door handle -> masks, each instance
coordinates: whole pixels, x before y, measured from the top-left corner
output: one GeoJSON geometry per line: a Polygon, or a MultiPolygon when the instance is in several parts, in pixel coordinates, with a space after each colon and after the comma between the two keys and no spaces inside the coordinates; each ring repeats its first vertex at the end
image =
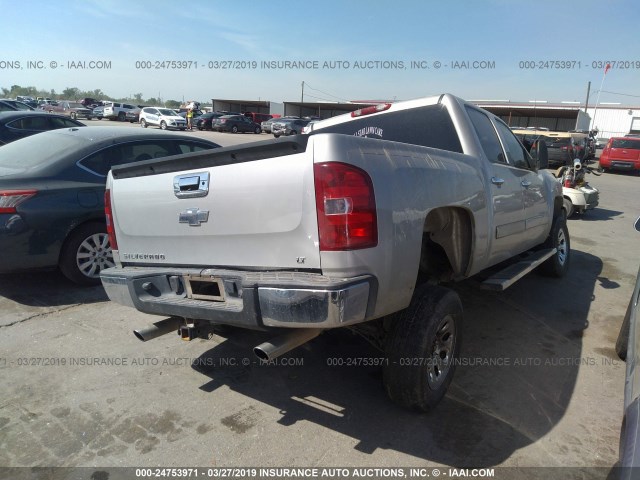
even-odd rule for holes
{"type": "Polygon", "coordinates": [[[491,182],[496,185],[500,186],[506,181],[503,179],[495,176],[491,178],[491,182]]]}
{"type": "Polygon", "coordinates": [[[527,188],[532,184],[530,183],[532,182],[528,181],[525,180],[521,182],[521,185],[526,188],[527,188]]]}

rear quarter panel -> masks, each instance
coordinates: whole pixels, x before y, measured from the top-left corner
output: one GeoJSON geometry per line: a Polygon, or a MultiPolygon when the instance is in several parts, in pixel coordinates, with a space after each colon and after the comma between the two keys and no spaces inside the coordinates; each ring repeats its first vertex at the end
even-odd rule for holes
{"type": "Polygon", "coordinates": [[[341,252],[321,252],[321,265],[323,274],[332,277],[351,277],[364,274],[372,274],[378,281],[377,301],[374,312],[375,318],[400,310],[409,304],[416,282],[422,245],[422,237],[426,216],[432,209],[446,206],[459,207],[469,212],[475,225],[477,217],[485,224],[488,210],[482,173],[477,166],[478,160],[470,156],[446,151],[375,139],[343,135],[317,133],[313,137],[315,149],[314,156],[315,161],[325,161],[329,159],[355,165],[367,171],[372,179],[377,208],[378,228],[378,245],[373,248],[341,252]]]}

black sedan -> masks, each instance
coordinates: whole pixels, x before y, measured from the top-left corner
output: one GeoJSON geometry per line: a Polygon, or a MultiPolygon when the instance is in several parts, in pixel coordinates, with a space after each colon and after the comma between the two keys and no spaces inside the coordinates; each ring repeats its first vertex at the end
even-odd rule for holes
{"type": "Polygon", "coordinates": [[[35,109],[28,105],[22,102],[16,100],[8,99],[0,99],[0,112],[9,111],[14,111],[21,110],[30,111],[35,109]]]}
{"type": "Polygon", "coordinates": [[[242,132],[250,132],[260,134],[262,130],[260,125],[243,115],[223,115],[215,120],[212,124],[212,129],[216,131],[237,133],[242,132]]]}
{"type": "Polygon", "coordinates": [[[212,130],[212,122],[219,118],[223,116],[224,114],[217,112],[209,112],[201,115],[197,117],[193,120],[194,125],[200,130],[212,130]]]}
{"type": "Polygon", "coordinates": [[[111,167],[115,165],[178,154],[200,151],[220,147],[215,143],[185,135],[156,130],[133,129],[129,127],[87,127],[48,131],[13,142],[0,148],[0,253],[0,273],[59,267],[63,274],[78,284],[95,285],[100,283],[99,274],[101,270],[114,265],[105,225],[104,196],[106,177],[111,167]]]}
{"type": "Polygon", "coordinates": [[[81,127],[86,125],[63,115],[51,114],[40,111],[16,111],[0,112],[0,145],[4,145],[13,141],[45,131],[63,128],[81,127]]]}

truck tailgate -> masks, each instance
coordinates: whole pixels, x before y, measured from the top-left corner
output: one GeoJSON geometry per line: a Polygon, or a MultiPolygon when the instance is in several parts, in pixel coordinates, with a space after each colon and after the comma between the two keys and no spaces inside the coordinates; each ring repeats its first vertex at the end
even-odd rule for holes
{"type": "Polygon", "coordinates": [[[137,175],[121,175],[115,170],[109,180],[119,258],[123,264],[163,264],[206,267],[215,266],[239,268],[319,269],[320,262],[314,188],[312,141],[307,148],[273,157],[259,152],[260,146],[246,148],[250,154],[242,155],[243,149],[231,148],[212,150],[194,157],[198,162],[189,161],[193,156],[184,155],[184,170],[161,162],[154,163],[147,169],[154,172],[137,175]]]}

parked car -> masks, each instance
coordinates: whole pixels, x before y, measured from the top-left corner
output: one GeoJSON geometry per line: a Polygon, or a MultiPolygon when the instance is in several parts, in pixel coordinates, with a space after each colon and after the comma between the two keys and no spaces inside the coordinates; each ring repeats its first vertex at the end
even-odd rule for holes
{"type": "Polygon", "coordinates": [[[92,110],[77,102],[65,100],[60,100],[54,104],[50,104],[44,109],[51,113],[56,113],[69,116],[71,119],[84,118],[90,121],[93,117],[93,113],[92,110]]]}
{"type": "Polygon", "coordinates": [[[6,111],[27,110],[27,111],[31,110],[35,110],[34,108],[22,102],[16,100],[8,99],[0,99],[0,112],[6,111]]]}
{"type": "Polygon", "coordinates": [[[271,130],[273,123],[281,119],[279,118],[274,118],[261,122],[261,128],[263,132],[268,133],[272,133],[272,130],[271,130]]]}
{"type": "Polygon", "coordinates": [[[294,135],[302,132],[303,128],[309,124],[311,120],[301,119],[282,118],[272,124],[272,131],[273,135],[277,138],[283,135],[285,136],[294,135]]]}
{"type": "MultiPolygon", "coordinates": [[[[626,377],[624,397],[624,413],[620,435],[620,455],[621,479],[630,480],[638,477],[633,475],[640,469],[640,443],[637,439],[640,433],[640,328],[638,322],[640,318],[640,268],[639,268],[634,289],[627,308],[616,344],[616,351],[619,357],[627,362],[626,369],[626,377]]],[[[640,217],[635,221],[635,229],[640,233],[640,217]]]]}
{"type": "Polygon", "coordinates": [[[212,121],[225,115],[219,112],[208,112],[197,117],[192,121],[198,130],[212,130],[212,121]]]}
{"type": "Polygon", "coordinates": [[[97,106],[102,105],[102,102],[93,98],[88,97],[84,97],[79,103],[80,103],[87,108],[93,109],[92,108],[97,106]]]}
{"type": "Polygon", "coordinates": [[[35,109],[36,108],[38,107],[38,103],[33,97],[27,96],[17,96],[15,100],[23,103],[35,109]]]}
{"type": "Polygon", "coordinates": [[[164,130],[169,129],[175,129],[184,130],[187,128],[187,124],[186,120],[173,110],[167,108],[157,107],[146,107],[141,110],[139,115],[140,119],[139,122],[141,126],[145,128],[149,126],[156,126],[164,130]]]}
{"type": "Polygon", "coordinates": [[[303,134],[309,134],[313,130],[313,126],[315,122],[316,123],[320,120],[312,120],[305,126],[304,126],[301,132],[303,134]]]}
{"type": "Polygon", "coordinates": [[[104,106],[97,106],[92,109],[93,117],[99,119],[97,120],[102,120],[104,117],[104,106]]]}
{"type": "Polygon", "coordinates": [[[244,115],[245,116],[250,119],[254,122],[259,124],[272,118],[274,117],[270,114],[261,113],[253,112],[245,112],[244,115]]]}
{"type": "Polygon", "coordinates": [[[144,105],[138,105],[135,109],[127,111],[125,117],[125,121],[129,121],[131,123],[139,123],[141,109],[147,107],[144,105]]]}
{"type": "Polygon", "coordinates": [[[104,118],[111,120],[126,121],[126,112],[132,110],[139,108],[134,105],[114,102],[105,102],[104,107],[104,118]]]}
{"type": "Polygon", "coordinates": [[[628,137],[614,137],[610,138],[607,144],[601,153],[599,160],[600,168],[605,171],[610,170],[621,170],[634,171],[640,174],[640,138],[628,137]]]}
{"type": "Polygon", "coordinates": [[[500,118],[447,93],[417,100],[377,105],[316,123],[313,134],[205,152],[196,159],[182,156],[113,169],[107,179],[107,217],[114,220],[110,233],[119,255],[114,255],[116,266],[100,273],[105,290],[112,301],[166,318],[150,328],[137,330],[139,340],[176,332],[184,341],[206,336],[219,325],[270,331],[276,337],[252,348],[259,359],[271,361],[320,335],[324,330],[350,326],[378,347],[385,391],[401,406],[424,411],[431,409],[444,397],[458,363],[463,327],[463,305],[450,285],[509,260],[518,263],[484,280],[485,289],[503,290],[538,266],[551,276],[562,277],[569,269],[571,254],[569,233],[561,206],[562,188],[547,169],[543,149],[532,159],[500,118]]]}
{"type": "Polygon", "coordinates": [[[82,123],[65,116],[38,111],[11,111],[9,112],[0,112],[0,146],[22,138],[46,131],[62,128],[72,128],[86,126],[82,123]]]}
{"type": "Polygon", "coordinates": [[[567,132],[553,132],[546,130],[534,129],[511,129],[525,147],[529,148],[538,141],[544,141],[547,147],[549,166],[553,167],[568,166],[573,165],[574,158],[579,158],[583,161],[586,152],[584,143],[580,144],[575,138],[581,134],[574,134],[567,132]]]}
{"type": "Polygon", "coordinates": [[[215,148],[220,146],[210,141],[181,134],[135,129],[127,127],[97,127],[50,130],[0,147],[0,267],[0,273],[59,267],[65,276],[79,284],[99,284],[99,274],[102,269],[114,264],[108,240],[104,209],[104,194],[106,177],[112,166],[126,163],[215,148]]]}
{"type": "Polygon", "coordinates": [[[261,133],[261,126],[243,115],[224,115],[214,120],[212,124],[212,129],[221,132],[230,132],[234,133],[243,132],[251,132],[257,134],[261,133]]]}

